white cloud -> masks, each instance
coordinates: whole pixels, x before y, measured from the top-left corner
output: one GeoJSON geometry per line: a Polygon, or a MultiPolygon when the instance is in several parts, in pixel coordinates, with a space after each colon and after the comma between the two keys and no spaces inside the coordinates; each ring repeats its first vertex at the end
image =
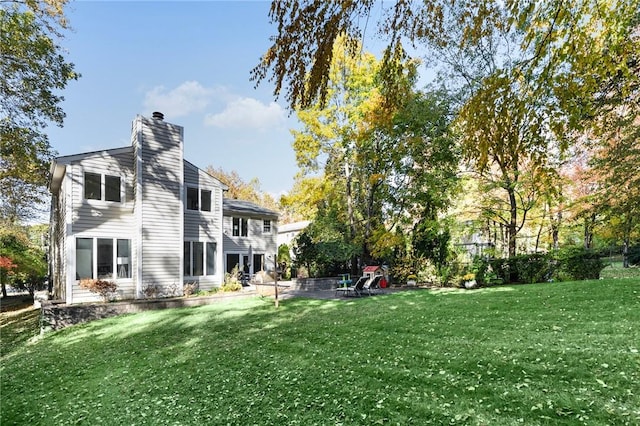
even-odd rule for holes
{"type": "Polygon", "coordinates": [[[208,114],[204,121],[205,125],[222,128],[250,128],[263,130],[269,128],[281,126],[285,121],[286,117],[285,111],[277,103],[272,102],[267,105],[253,98],[239,98],[230,102],[222,112],[215,114],[208,114]]]}
{"type": "Polygon", "coordinates": [[[157,86],[145,93],[144,106],[147,111],[159,111],[172,118],[189,115],[190,113],[204,110],[209,104],[217,91],[211,88],[206,88],[196,81],[186,81],[175,88],[168,91],[164,86],[157,86]]]}

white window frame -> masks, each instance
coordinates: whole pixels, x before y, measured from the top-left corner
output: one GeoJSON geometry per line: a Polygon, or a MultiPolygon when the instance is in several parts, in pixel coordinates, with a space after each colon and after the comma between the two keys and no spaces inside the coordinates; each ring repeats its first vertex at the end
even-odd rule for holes
{"type": "Polygon", "coordinates": [[[197,186],[190,185],[186,185],[187,190],[185,192],[185,210],[193,212],[199,211],[206,212],[211,212],[213,209],[213,201],[214,195],[213,191],[209,189],[205,189],[197,186]],[[197,201],[196,199],[197,205],[196,209],[189,208],[188,197],[188,193],[190,189],[196,191],[197,201]],[[203,210],[202,196],[202,192],[207,192],[210,194],[209,205],[209,210],[203,210]]]}
{"type": "MultiPolygon", "coordinates": [[[[88,239],[92,240],[92,256],[91,263],[92,279],[102,279],[114,281],[131,280],[133,276],[132,259],[132,239],[127,238],[96,236],[88,236],[76,235],[74,241],[77,251],[77,239],[88,239]],[[113,249],[112,256],[112,272],[111,277],[105,277],[99,278],[98,271],[98,239],[111,240],[113,249]],[[119,262],[117,245],[119,240],[124,240],[129,241],[129,255],[128,259],[129,271],[129,277],[118,277],[118,270],[119,262]]],[[[75,262],[75,272],[77,276],[77,259],[73,261],[75,262]]],[[[78,277],[76,281],[84,278],[78,277]]]]}
{"type": "Polygon", "coordinates": [[[217,275],[218,266],[217,257],[218,245],[216,241],[211,241],[193,240],[185,239],[183,243],[183,251],[184,249],[184,244],[189,244],[189,271],[186,270],[186,258],[184,259],[185,263],[185,269],[183,272],[184,277],[192,278],[201,277],[212,277],[217,275]],[[195,243],[199,243],[202,244],[202,275],[193,275],[193,268],[194,264],[193,260],[194,252],[193,248],[195,243]],[[216,249],[213,254],[214,260],[214,274],[208,274],[207,267],[208,258],[207,247],[208,244],[216,244],[216,249]]]}
{"type": "Polygon", "coordinates": [[[250,219],[238,216],[231,217],[231,232],[233,237],[245,238],[249,238],[249,220],[250,219]],[[234,232],[235,231],[234,226],[234,221],[238,219],[238,232],[237,236],[234,232]],[[244,230],[244,235],[243,233],[244,230]]]}
{"type": "Polygon", "coordinates": [[[125,178],[121,175],[113,174],[109,173],[97,172],[86,170],[82,170],[82,179],[83,184],[82,191],[82,197],[83,201],[88,202],[96,202],[107,203],[120,204],[125,202],[126,198],[124,188],[124,184],[125,178]],[[86,175],[87,173],[100,176],[100,199],[86,198],[86,175]],[[119,187],[120,201],[106,200],[106,176],[117,178],[119,179],[119,187]]]}
{"type": "Polygon", "coordinates": [[[272,232],[272,221],[269,219],[263,219],[263,234],[271,234],[272,232]]]}

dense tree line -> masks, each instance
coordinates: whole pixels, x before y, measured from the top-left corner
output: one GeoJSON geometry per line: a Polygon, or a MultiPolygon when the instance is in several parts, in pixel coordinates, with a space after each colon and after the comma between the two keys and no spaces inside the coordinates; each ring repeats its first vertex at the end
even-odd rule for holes
{"type": "MultiPolygon", "coordinates": [[[[277,29],[270,48],[253,71],[253,79],[273,81],[275,96],[282,94],[305,126],[294,142],[302,177],[284,202],[303,205],[308,218],[323,222],[334,217],[339,239],[363,263],[392,260],[410,270],[424,264],[425,257],[441,271],[450,267],[450,235],[479,234],[493,255],[512,257],[527,251],[557,249],[562,243],[576,243],[574,224],[583,223],[582,245],[591,248],[599,228],[609,230],[609,241],[620,240],[627,249],[638,237],[640,222],[638,212],[638,152],[635,146],[638,134],[640,18],[639,1],[623,0],[611,4],[588,0],[573,2],[556,1],[456,2],[449,0],[381,3],[370,0],[347,2],[295,1],[273,2],[270,16],[277,29]],[[430,89],[416,89],[417,59],[438,75],[430,89]],[[379,61],[364,51],[363,43],[374,33],[386,46],[379,61]],[[585,192],[579,188],[587,178],[591,183],[585,192]],[[460,197],[453,197],[458,187],[465,188],[460,197]],[[323,194],[310,197],[310,187],[323,194]]],[[[304,237],[317,245],[328,241],[313,226],[304,237]]]]}

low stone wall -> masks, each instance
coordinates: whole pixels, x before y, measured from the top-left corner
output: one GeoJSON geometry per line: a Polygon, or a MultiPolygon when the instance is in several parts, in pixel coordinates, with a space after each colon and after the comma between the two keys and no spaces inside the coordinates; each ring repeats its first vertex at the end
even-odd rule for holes
{"type": "Polygon", "coordinates": [[[255,292],[242,291],[234,293],[227,293],[210,296],[191,298],[175,298],[144,300],[138,300],[103,303],[68,305],[53,301],[41,301],[41,308],[42,321],[41,332],[57,330],[76,324],[88,322],[93,320],[111,317],[129,313],[134,313],[153,310],[207,305],[232,298],[254,296],[255,292]]]}
{"type": "Polygon", "coordinates": [[[292,282],[291,288],[295,290],[332,290],[337,287],[338,277],[325,277],[323,278],[299,278],[294,282],[292,282]]]}

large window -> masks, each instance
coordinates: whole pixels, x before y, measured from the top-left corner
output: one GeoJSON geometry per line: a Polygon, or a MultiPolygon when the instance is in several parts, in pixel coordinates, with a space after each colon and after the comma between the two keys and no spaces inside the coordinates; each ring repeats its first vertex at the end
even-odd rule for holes
{"type": "Polygon", "coordinates": [[[96,277],[102,279],[131,278],[131,256],[130,249],[131,245],[130,240],[126,239],[100,238],[76,238],[76,279],[92,278],[96,277]]]}
{"type": "Polygon", "coordinates": [[[93,277],[93,238],[76,238],[76,279],[83,279],[87,278],[92,279],[93,277]]]}
{"type": "Polygon", "coordinates": [[[84,195],[85,199],[102,200],[101,189],[101,174],[89,173],[88,172],[84,174],[85,185],[84,186],[84,195]]]}
{"type": "Polygon", "coordinates": [[[207,275],[215,275],[216,273],[217,246],[215,242],[208,242],[206,245],[207,272],[206,270],[207,275]]]}
{"type": "Polygon", "coordinates": [[[121,202],[121,180],[119,176],[113,176],[105,175],[105,201],[121,202]]]}
{"type": "Polygon", "coordinates": [[[216,271],[216,243],[210,242],[205,243],[197,241],[184,241],[184,276],[192,276],[215,275],[216,271]]]}
{"type": "Polygon", "coordinates": [[[264,259],[264,255],[262,254],[254,254],[253,257],[253,267],[254,273],[264,270],[264,266],[263,263],[264,259]]]}
{"type": "Polygon", "coordinates": [[[122,188],[121,179],[119,176],[103,175],[95,173],[85,172],[84,175],[84,198],[90,200],[99,200],[115,202],[122,202],[122,188]]]}
{"type": "Polygon", "coordinates": [[[97,239],[97,256],[98,278],[101,279],[108,279],[113,278],[114,266],[113,258],[114,256],[114,252],[113,248],[114,244],[112,239],[97,239]]]}
{"type": "Polygon", "coordinates": [[[211,211],[211,191],[207,190],[201,190],[201,210],[204,211],[211,211]]]}
{"type": "Polygon", "coordinates": [[[117,269],[117,278],[131,278],[131,255],[130,240],[118,239],[117,242],[117,257],[116,261],[117,269]]]}
{"type": "Polygon", "coordinates": [[[198,190],[198,188],[191,187],[187,187],[187,193],[186,206],[188,210],[192,210],[211,211],[211,204],[212,192],[209,190],[198,190]]]}
{"type": "Polygon", "coordinates": [[[232,236],[240,236],[244,237],[248,236],[248,221],[246,218],[242,218],[234,217],[232,220],[232,236]]]}
{"type": "Polygon", "coordinates": [[[188,187],[187,190],[187,209],[192,210],[197,210],[199,209],[198,205],[198,189],[196,188],[192,188],[188,187]]]}

